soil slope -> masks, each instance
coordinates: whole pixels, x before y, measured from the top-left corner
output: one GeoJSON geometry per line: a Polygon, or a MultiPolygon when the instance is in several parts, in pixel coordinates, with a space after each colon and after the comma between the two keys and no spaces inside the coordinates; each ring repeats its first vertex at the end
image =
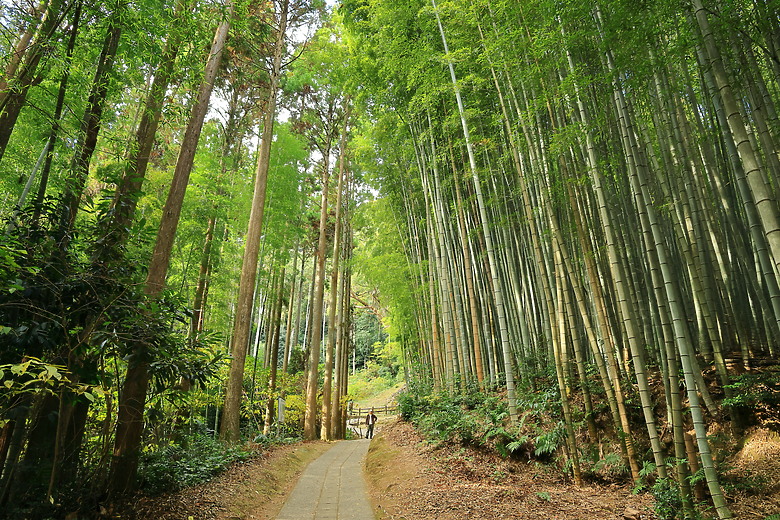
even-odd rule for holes
{"type": "Polygon", "coordinates": [[[386,420],[372,443],[367,458],[367,477],[371,496],[378,518],[418,520],[473,519],[572,520],[652,519],[652,499],[647,495],[632,495],[630,487],[586,485],[579,487],[564,482],[547,468],[534,462],[506,461],[494,455],[450,446],[435,448],[425,445],[417,432],[408,423],[386,420]]]}

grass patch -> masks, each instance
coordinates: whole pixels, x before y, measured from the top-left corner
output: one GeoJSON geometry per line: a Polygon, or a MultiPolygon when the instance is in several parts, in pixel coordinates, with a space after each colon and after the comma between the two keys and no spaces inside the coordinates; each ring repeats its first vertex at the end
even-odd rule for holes
{"type": "Polygon", "coordinates": [[[361,403],[371,403],[377,405],[384,405],[403,384],[403,377],[394,377],[387,375],[382,375],[376,371],[368,370],[363,370],[349,377],[349,395],[355,401],[361,403]]]}

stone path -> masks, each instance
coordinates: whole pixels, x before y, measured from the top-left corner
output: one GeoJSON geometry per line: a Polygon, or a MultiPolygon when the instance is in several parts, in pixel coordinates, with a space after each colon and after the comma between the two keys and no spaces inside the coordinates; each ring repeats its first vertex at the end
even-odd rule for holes
{"type": "Polygon", "coordinates": [[[370,439],[355,440],[338,442],[306,468],[276,519],[279,520],[371,520],[375,518],[367,494],[363,471],[363,461],[367,453],[370,439]]]}

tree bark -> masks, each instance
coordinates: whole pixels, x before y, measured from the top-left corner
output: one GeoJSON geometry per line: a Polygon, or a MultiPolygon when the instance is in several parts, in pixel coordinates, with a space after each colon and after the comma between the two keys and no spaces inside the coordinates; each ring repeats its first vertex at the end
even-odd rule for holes
{"type": "Polygon", "coordinates": [[[244,252],[231,346],[231,361],[229,378],[226,388],[222,422],[220,426],[220,438],[230,442],[236,442],[240,439],[239,420],[240,404],[247,345],[249,340],[253,294],[257,272],[260,239],[265,205],[268,172],[279,84],[288,18],[289,0],[282,0],[278,14],[275,38],[273,62],[263,124],[263,130],[255,177],[255,183],[244,252]]]}
{"type": "MultiPolygon", "coordinates": [[[[197,99],[188,124],[166,202],[144,288],[146,295],[155,299],[163,291],[182,205],[194,159],[196,149],[229,30],[234,7],[232,1],[227,6],[225,17],[218,27],[209,54],[197,99]]],[[[115,442],[108,484],[110,494],[120,494],[134,489],[143,425],[143,417],[149,378],[149,354],[145,344],[137,343],[134,347],[120,395],[115,442]]]]}
{"type": "Polygon", "coordinates": [[[335,225],[333,243],[333,258],[331,264],[330,299],[329,303],[328,332],[323,383],[322,406],[322,420],[320,436],[322,440],[333,440],[332,417],[333,410],[332,395],[332,385],[337,332],[338,328],[336,320],[338,295],[341,244],[343,232],[342,220],[344,215],[342,209],[345,184],[345,178],[348,174],[346,170],[346,161],[348,129],[351,106],[351,101],[348,95],[344,101],[344,119],[339,149],[339,169],[337,190],[336,194],[335,225]]]}

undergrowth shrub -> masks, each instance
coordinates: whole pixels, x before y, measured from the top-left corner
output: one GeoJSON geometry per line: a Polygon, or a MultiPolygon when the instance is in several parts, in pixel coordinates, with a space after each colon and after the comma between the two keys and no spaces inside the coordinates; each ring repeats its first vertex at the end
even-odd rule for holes
{"type": "Polygon", "coordinates": [[[725,387],[732,391],[732,396],[723,400],[723,405],[740,409],[744,413],[748,413],[752,419],[749,423],[758,423],[776,431],[780,431],[780,372],[770,371],[769,372],[749,373],[740,374],[733,377],[730,384],[725,387]]]}
{"type": "Polygon", "coordinates": [[[413,423],[428,440],[439,442],[452,442],[492,448],[504,457],[531,453],[532,436],[521,430],[525,427],[526,414],[520,424],[513,427],[508,426],[509,416],[507,403],[501,396],[483,392],[475,388],[453,396],[429,393],[415,388],[409,388],[398,396],[399,411],[403,419],[413,423]]]}
{"type": "Polygon", "coordinates": [[[651,493],[655,500],[654,510],[657,517],[661,520],[672,520],[678,517],[678,513],[682,512],[682,503],[678,484],[672,478],[658,478],[650,489],[651,493]]]}
{"type": "Polygon", "coordinates": [[[609,479],[619,479],[630,475],[630,469],[625,462],[622,456],[619,452],[611,452],[604,454],[603,458],[599,457],[593,462],[591,470],[593,474],[609,479]]]}
{"type": "Polygon", "coordinates": [[[557,451],[565,438],[566,432],[564,423],[560,422],[551,430],[547,431],[543,431],[534,438],[534,454],[539,457],[546,457],[551,455],[557,451]]]}
{"type": "MultiPolygon", "coordinates": [[[[436,443],[456,443],[494,451],[502,457],[551,464],[564,474],[570,474],[569,458],[563,455],[566,433],[558,386],[545,378],[542,370],[534,381],[527,379],[518,388],[518,419],[515,424],[511,424],[506,396],[495,392],[483,391],[476,387],[467,386],[465,390],[453,395],[434,393],[428,388],[410,387],[398,396],[399,413],[403,419],[414,424],[425,438],[436,443]]],[[[617,447],[606,442],[586,450],[585,444],[579,448],[581,467],[586,478],[610,481],[625,480],[630,476],[630,471],[617,447]]],[[[585,419],[581,416],[574,423],[575,430],[585,433],[585,419]]]]}
{"type": "Polygon", "coordinates": [[[403,420],[415,423],[418,416],[424,412],[430,404],[428,398],[430,392],[429,388],[419,385],[414,385],[408,387],[397,396],[398,410],[403,420]]]}
{"type": "Polygon", "coordinates": [[[150,494],[158,494],[164,492],[177,490],[206,481],[235,461],[247,459],[250,453],[242,447],[228,446],[211,437],[199,435],[185,443],[170,445],[155,451],[143,454],[139,464],[139,475],[142,489],[150,494]]]}

